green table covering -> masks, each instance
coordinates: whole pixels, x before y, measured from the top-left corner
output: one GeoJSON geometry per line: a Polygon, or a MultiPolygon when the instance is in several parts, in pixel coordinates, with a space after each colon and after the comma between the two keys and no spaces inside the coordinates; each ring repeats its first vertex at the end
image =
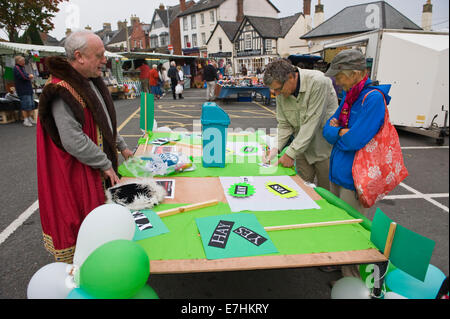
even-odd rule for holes
{"type": "MultiPolygon", "coordinates": [[[[334,252],[371,249],[376,247],[370,240],[370,232],[364,229],[361,225],[355,224],[341,225],[311,228],[276,231],[270,231],[269,235],[279,252],[271,255],[281,255],[304,254],[334,252]]],[[[162,218],[169,231],[169,233],[136,242],[143,247],[151,260],[200,259],[206,258],[195,220],[196,218],[219,215],[232,214],[228,204],[220,203],[218,205],[162,218]]],[[[255,215],[263,227],[272,226],[341,220],[352,219],[346,212],[322,199],[316,202],[322,209],[261,212],[248,212],[255,215]]],[[[154,208],[155,212],[185,205],[179,204],[162,204],[154,208]]]]}

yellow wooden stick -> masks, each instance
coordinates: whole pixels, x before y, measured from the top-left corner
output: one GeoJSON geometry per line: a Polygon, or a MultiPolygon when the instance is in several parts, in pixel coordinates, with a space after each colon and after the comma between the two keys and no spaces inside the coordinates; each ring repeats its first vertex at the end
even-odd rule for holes
{"type": "Polygon", "coordinates": [[[322,222],[313,223],[301,224],[288,225],[274,226],[265,227],[263,228],[267,231],[274,231],[281,230],[296,229],[305,228],[320,227],[327,226],[340,225],[349,224],[360,223],[364,221],[361,219],[352,219],[350,220],[342,220],[338,221],[322,222]]]}
{"type": "Polygon", "coordinates": [[[143,153],[145,153],[148,143],[149,139],[149,138],[148,134],[147,136],[144,148],[143,153]]]}
{"type": "Polygon", "coordinates": [[[202,149],[203,147],[201,145],[197,145],[184,143],[177,142],[173,141],[175,142],[171,142],[170,145],[174,145],[177,146],[177,145],[181,146],[185,146],[189,147],[202,149]]]}
{"type": "Polygon", "coordinates": [[[394,237],[396,229],[397,224],[394,222],[393,221],[390,225],[390,226],[387,238],[385,245],[384,254],[386,258],[389,258],[391,250],[394,237]]]}
{"type": "Polygon", "coordinates": [[[156,214],[160,217],[165,217],[193,210],[216,205],[220,202],[217,200],[209,200],[211,201],[207,201],[190,205],[175,208],[159,212],[156,214]]]}

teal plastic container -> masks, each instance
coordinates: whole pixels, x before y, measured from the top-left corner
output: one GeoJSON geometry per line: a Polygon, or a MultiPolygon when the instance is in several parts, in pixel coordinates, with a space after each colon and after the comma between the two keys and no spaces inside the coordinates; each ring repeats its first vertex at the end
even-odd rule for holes
{"type": "Polygon", "coordinates": [[[202,105],[202,113],[201,117],[202,129],[202,136],[203,152],[202,163],[204,167],[225,167],[226,148],[227,138],[227,129],[230,123],[230,119],[227,113],[214,102],[207,102],[202,105]]]}

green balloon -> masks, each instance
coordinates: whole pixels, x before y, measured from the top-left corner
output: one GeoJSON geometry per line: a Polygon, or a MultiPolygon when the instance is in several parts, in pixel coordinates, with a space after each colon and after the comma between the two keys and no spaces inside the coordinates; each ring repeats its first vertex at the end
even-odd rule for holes
{"type": "Polygon", "coordinates": [[[145,284],[148,278],[150,270],[149,259],[144,249],[134,242],[127,240],[115,240],[106,243],[99,247],[91,253],[81,266],[79,275],[80,287],[87,293],[95,298],[104,299],[126,299],[131,298],[139,292],[145,284]]]}
{"type": "Polygon", "coordinates": [[[144,285],[141,289],[132,299],[159,299],[158,295],[156,293],[153,288],[147,285],[144,285]]]}

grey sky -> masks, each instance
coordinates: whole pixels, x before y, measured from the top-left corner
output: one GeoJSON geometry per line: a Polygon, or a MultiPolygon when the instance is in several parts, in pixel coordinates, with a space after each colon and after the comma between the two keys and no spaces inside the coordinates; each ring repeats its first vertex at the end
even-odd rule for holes
{"type": "MultiPolygon", "coordinates": [[[[117,0],[71,0],[60,6],[61,10],[54,19],[55,29],[49,33],[59,40],[65,36],[65,31],[67,27],[77,28],[83,28],[87,25],[91,26],[94,31],[101,30],[104,22],[110,22],[113,30],[117,29],[117,20],[125,20],[129,21],[132,14],[138,16],[142,22],[150,23],[153,15],[154,9],[158,8],[160,3],[167,5],[175,5],[179,3],[179,0],[129,0],[125,2],[117,0]]],[[[418,25],[421,25],[422,8],[427,0],[387,0],[386,2],[398,10],[418,25]]],[[[449,29],[449,0],[432,0],[433,8],[433,30],[449,29]]],[[[374,0],[320,0],[324,7],[325,20],[329,18],[344,8],[348,6],[364,3],[374,2],[374,0]]],[[[280,11],[279,17],[288,16],[303,11],[303,0],[270,0],[280,11]]],[[[311,10],[313,15],[317,0],[312,0],[311,10]]]]}

